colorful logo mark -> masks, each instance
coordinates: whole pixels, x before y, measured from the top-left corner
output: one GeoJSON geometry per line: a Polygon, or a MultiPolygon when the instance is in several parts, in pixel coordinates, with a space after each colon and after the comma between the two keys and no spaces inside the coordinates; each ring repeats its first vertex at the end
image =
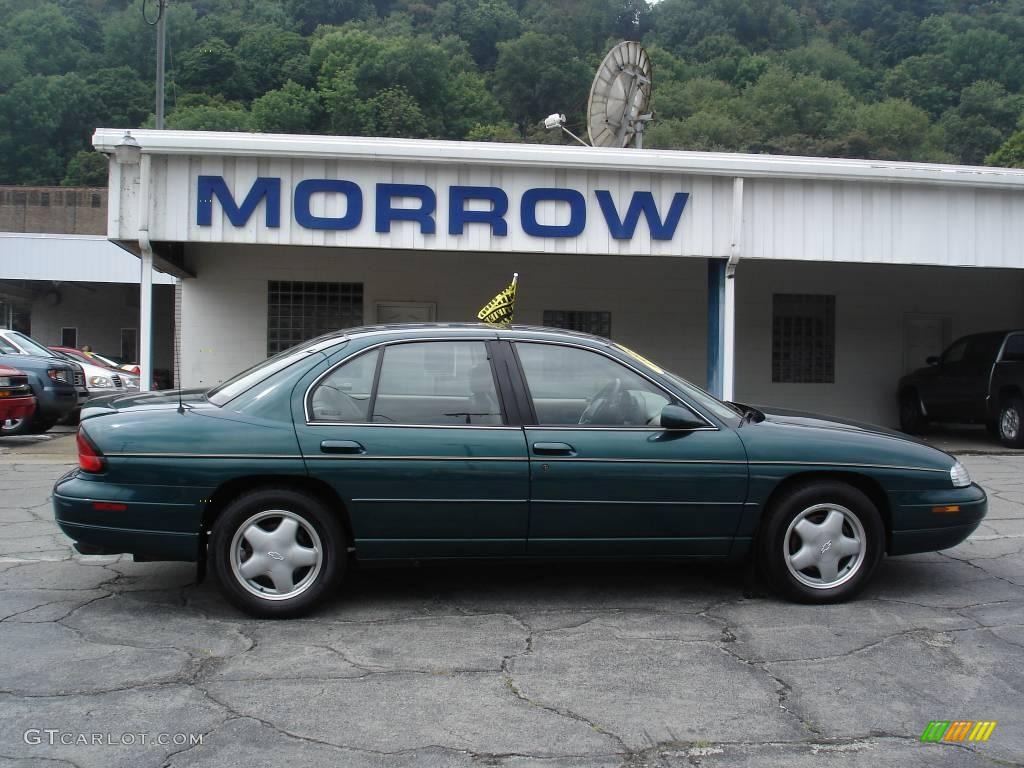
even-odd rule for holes
{"type": "Polygon", "coordinates": [[[997,725],[997,721],[931,721],[925,729],[920,740],[924,742],[960,742],[967,741],[976,742],[987,741],[997,725]]]}

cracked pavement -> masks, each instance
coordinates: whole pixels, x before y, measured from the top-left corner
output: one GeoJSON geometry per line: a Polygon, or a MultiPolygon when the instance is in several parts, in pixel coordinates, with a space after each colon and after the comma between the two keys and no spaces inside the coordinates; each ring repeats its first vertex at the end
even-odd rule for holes
{"type": "Polygon", "coordinates": [[[189,563],[134,563],[128,558],[77,556],[53,522],[49,498],[52,482],[73,462],[71,440],[63,436],[49,452],[0,451],[0,593],[0,766],[183,768],[190,766],[624,766],[921,766],[1024,766],[1024,455],[963,456],[964,464],[990,494],[990,515],[971,539],[948,552],[885,559],[865,595],[854,603],[821,607],[798,606],[767,597],[744,599],[742,571],[722,565],[471,565],[355,570],[335,599],[313,617],[285,622],[255,621],[230,608],[210,581],[197,586],[189,563]],[[27,744],[22,734],[31,728],[90,734],[202,733],[201,746],[27,744]],[[978,744],[923,744],[918,740],[929,720],[998,720],[990,741],[978,744]]]}

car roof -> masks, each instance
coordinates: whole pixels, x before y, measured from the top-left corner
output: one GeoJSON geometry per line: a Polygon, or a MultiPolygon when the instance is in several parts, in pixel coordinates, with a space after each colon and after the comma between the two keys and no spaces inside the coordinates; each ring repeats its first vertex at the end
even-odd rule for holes
{"type": "Polygon", "coordinates": [[[412,338],[443,335],[479,336],[485,338],[528,338],[542,340],[565,340],[570,339],[608,346],[612,343],[608,339],[585,333],[557,328],[525,325],[500,326],[483,323],[444,323],[431,323],[387,324],[375,325],[344,329],[326,334],[318,338],[326,341],[332,338],[355,338],[373,335],[393,335],[397,337],[412,338]]]}

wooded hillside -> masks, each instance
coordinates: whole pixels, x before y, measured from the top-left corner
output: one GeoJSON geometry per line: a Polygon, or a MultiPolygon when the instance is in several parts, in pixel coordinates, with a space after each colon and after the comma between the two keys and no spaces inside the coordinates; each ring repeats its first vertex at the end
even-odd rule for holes
{"type": "MultiPolygon", "coordinates": [[[[584,133],[583,114],[593,72],[606,50],[621,39],[642,39],[654,61],[654,108],[658,118],[646,135],[646,146],[1023,166],[1024,1],[970,3],[947,0],[664,0],[652,5],[643,0],[171,0],[168,15],[167,128],[558,142],[564,137],[543,131],[538,122],[554,111],[566,113],[570,129],[584,133]]],[[[93,128],[152,126],[156,0],[0,0],[0,184],[105,184],[105,160],[89,150],[93,128]]]]}

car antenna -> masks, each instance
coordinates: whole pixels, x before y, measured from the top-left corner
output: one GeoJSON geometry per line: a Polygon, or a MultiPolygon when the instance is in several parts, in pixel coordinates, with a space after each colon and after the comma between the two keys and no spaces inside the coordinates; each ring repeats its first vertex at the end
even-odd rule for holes
{"type": "Polygon", "coordinates": [[[178,393],[178,405],[177,412],[182,415],[185,411],[183,404],[182,397],[182,389],[180,379],[177,395],[178,393]]]}

